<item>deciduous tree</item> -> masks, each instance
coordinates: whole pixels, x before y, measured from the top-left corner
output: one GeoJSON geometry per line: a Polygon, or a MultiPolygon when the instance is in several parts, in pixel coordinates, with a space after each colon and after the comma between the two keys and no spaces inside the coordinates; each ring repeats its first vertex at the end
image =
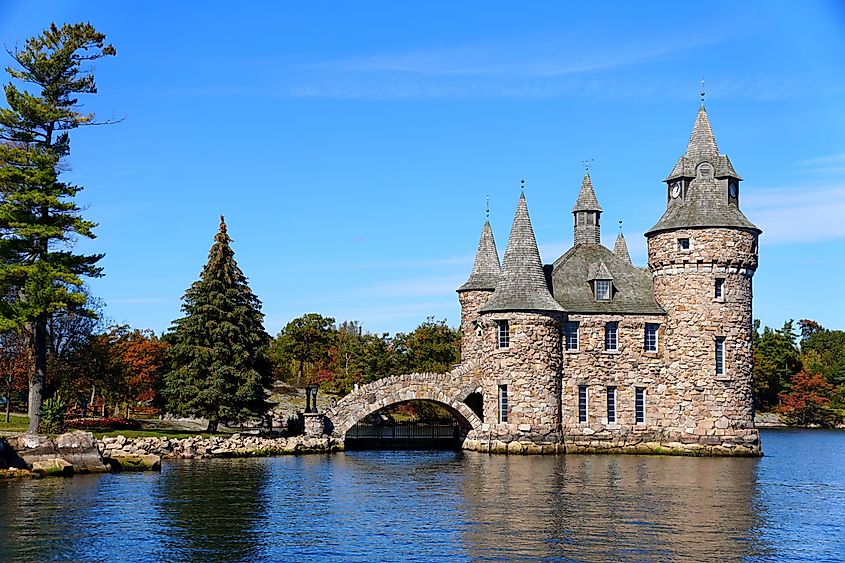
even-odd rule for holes
{"type": "Polygon", "coordinates": [[[277,345],[281,355],[285,355],[293,359],[297,364],[296,383],[301,384],[304,379],[305,366],[326,360],[334,338],[334,319],[314,313],[308,313],[289,322],[277,336],[277,345]]]}
{"type": "Polygon", "coordinates": [[[10,83],[4,87],[7,108],[0,108],[0,286],[7,297],[0,305],[0,329],[6,330],[28,325],[32,339],[34,362],[30,384],[29,411],[31,431],[37,431],[48,359],[48,321],[57,311],[83,309],[86,295],[79,291],[83,276],[101,276],[100,254],[86,255],[72,253],[73,242],[80,237],[93,238],[95,223],[82,218],[74,198],[82,188],[60,180],[63,164],[70,151],[70,130],[94,124],[94,115],[80,113],[77,95],[97,93],[94,77],[86,63],[117,53],[90,24],[52,25],[41,34],[27,40],[23,48],[12,52],[16,66],[6,69],[12,78],[29,86],[23,87],[10,83]]]}

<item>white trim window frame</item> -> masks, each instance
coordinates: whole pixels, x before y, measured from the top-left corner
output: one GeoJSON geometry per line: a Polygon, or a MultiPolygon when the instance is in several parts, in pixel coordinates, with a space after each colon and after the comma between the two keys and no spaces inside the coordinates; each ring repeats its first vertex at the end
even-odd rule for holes
{"type": "Polygon", "coordinates": [[[579,333],[580,321],[567,321],[565,325],[565,347],[566,351],[574,352],[579,350],[579,333]]]}

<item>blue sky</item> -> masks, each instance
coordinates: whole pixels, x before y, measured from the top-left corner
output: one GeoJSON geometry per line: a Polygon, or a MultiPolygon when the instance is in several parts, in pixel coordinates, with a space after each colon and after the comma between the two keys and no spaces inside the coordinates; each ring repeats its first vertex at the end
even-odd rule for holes
{"type": "Polygon", "coordinates": [[[68,178],[86,187],[79,197],[87,217],[99,223],[97,240],[79,244],[79,250],[104,253],[105,277],[90,283],[112,320],[161,331],[180,315],[180,297],[201,271],[221,214],[225,214],[238,261],[264,305],[267,330],[274,334],[292,318],[308,311],[361,322],[372,332],[410,330],[431,314],[457,326],[460,312],[454,291],[468,276],[489,195],[494,233],[503,254],[522,179],[544,262],[552,262],[571,245],[571,210],[583,173],[581,161],[593,158],[591,175],[604,211],[603,240],[610,246],[621,218],[635,263],[645,265],[645,232],[662,214],[665,193],[661,182],[685,147],[699,106],[699,80],[705,78],[708,112],[720,147],[744,178],[742,208],[764,232],[755,289],[755,317],[777,327],[787,318],[812,318],[831,328],[845,328],[845,302],[840,295],[845,267],[845,6],[840,2],[529,2],[277,2],[232,4],[220,2],[4,2],[0,3],[0,38],[8,49],[54,22],[90,21],[114,43],[119,56],[97,63],[98,94],[82,101],[101,118],[124,118],[120,124],[74,132],[68,178]]]}

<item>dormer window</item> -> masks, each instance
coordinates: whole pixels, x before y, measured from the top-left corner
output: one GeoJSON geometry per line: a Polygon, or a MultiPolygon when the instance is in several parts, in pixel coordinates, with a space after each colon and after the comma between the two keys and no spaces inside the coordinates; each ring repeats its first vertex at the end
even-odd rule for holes
{"type": "Polygon", "coordinates": [[[595,280],[594,285],[595,300],[599,301],[609,301],[611,298],[611,280],[595,280]]]}

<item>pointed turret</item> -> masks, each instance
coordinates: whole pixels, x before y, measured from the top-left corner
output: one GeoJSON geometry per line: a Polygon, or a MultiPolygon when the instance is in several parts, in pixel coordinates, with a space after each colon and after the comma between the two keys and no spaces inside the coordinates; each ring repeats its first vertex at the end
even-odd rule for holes
{"type": "Polygon", "coordinates": [[[590,177],[589,172],[586,172],[580,190],[579,195],[572,210],[574,219],[574,244],[600,244],[600,218],[602,209],[597,199],[590,177]]]}
{"type": "Polygon", "coordinates": [[[614,245],[613,251],[616,256],[630,264],[632,263],[626,241],[621,231],[617,235],[614,245]]]}
{"type": "Polygon", "coordinates": [[[667,208],[660,220],[645,235],[661,231],[689,227],[732,227],[759,230],[739,209],[739,184],[741,180],[727,156],[720,153],[703,103],[698,112],[686,150],[665,180],[667,187],[667,208]]]}
{"type": "Polygon", "coordinates": [[[484,224],[472,270],[468,280],[456,290],[459,292],[477,290],[494,290],[501,276],[501,268],[498,254],[489,219],[484,224]]]}
{"type": "Polygon", "coordinates": [[[491,298],[479,311],[483,312],[502,311],[563,311],[562,307],[553,298],[548,288],[525,198],[523,193],[519,200],[505,254],[501,277],[491,298]]]}

